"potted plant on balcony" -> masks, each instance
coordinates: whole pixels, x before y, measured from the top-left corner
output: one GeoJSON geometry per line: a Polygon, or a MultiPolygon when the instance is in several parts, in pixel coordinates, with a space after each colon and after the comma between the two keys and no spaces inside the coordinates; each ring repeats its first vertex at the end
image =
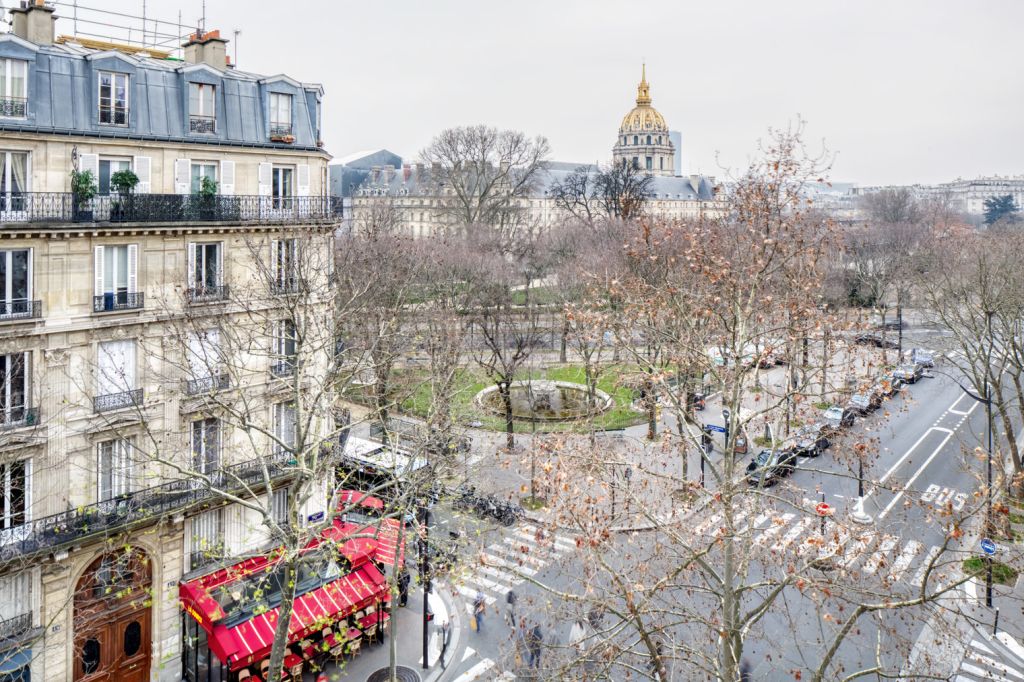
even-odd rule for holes
{"type": "Polygon", "coordinates": [[[71,187],[73,206],[73,221],[78,222],[93,222],[93,210],[90,202],[96,195],[98,190],[95,177],[91,170],[80,171],[72,169],[71,176],[71,187]]]}
{"type": "Polygon", "coordinates": [[[110,180],[111,187],[117,192],[118,196],[111,208],[111,221],[123,221],[132,217],[134,189],[139,184],[139,178],[133,171],[126,169],[112,173],[110,180]]]}
{"type": "Polygon", "coordinates": [[[218,183],[210,177],[204,176],[201,179],[197,194],[199,213],[200,220],[216,220],[217,206],[218,183]]]}

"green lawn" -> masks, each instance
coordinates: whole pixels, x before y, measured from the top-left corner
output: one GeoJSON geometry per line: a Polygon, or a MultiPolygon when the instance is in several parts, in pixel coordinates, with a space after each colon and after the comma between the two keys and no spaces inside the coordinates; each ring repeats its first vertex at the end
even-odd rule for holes
{"type": "MultiPolygon", "coordinates": [[[[992,566],[993,582],[1004,585],[1014,585],[1018,576],[1018,572],[1013,568],[1000,562],[993,560],[992,566]]],[[[963,561],[963,570],[969,574],[979,574],[986,570],[986,564],[985,560],[979,557],[973,557],[963,561]]]]}
{"type": "MultiPolygon", "coordinates": [[[[459,372],[453,409],[456,422],[464,424],[473,421],[482,422],[482,428],[501,431],[505,426],[502,418],[478,409],[474,402],[474,396],[492,384],[478,368],[466,368],[459,372]]],[[[633,395],[629,388],[617,384],[626,368],[617,366],[607,367],[598,382],[598,387],[613,397],[614,407],[593,419],[594,428],[601,430],[619,429],[646,421],[645,417],[629,408],[633,395]]],[[[406,370],[395,373],[395,386],[401,386],[400,395],[408,396],[400,402],[400,410],[424,418],[427,414],[431,397],[429,376],[425,370],[406,370]]],[[[524,372],[520,379],[539,378],[584,384],[585,373],[582,366],[569,365],[549,368],[529,374],[524,372]]],[[[587,419],[567,422],[537,422],[536,427],[537,432],[583,431],[588,429],[587,419]]],[[[516,430],[520,432],[533,431],[533,426],[527,422],[516,422],[516,430]]]]}

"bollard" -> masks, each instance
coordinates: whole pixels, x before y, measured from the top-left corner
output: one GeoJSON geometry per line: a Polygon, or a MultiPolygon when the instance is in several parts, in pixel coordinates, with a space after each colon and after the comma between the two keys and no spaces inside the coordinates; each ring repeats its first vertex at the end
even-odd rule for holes
{"type": "Polygon", "coordinates": [[[997,635],[998,630],[999,612],[999,607],[996,607],[995,612],[995,617],[993,627],[993,636],[997,635]]]}

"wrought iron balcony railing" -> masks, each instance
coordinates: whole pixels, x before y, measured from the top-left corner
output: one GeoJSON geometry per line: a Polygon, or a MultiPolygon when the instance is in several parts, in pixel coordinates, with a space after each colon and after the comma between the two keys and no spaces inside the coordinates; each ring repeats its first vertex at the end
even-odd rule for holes
{"type": "Polygon", "coordinates": [[[142,405],[144,393],[142,388],[129,391],[111,394],[94,396],[94,410],[96,413],[122,409],[133,406],[138,407],[142,405]]]}
{"type": "Polygon", "coordinates": [[[9,408],[0,408],[0,430],[11,430],[24,427],[34,426],[39,423],[39,407],[16,406],[9,408]]]}
{"type": "Polygon", "coordinates": [[[110,292],[99,296],[94,296],[94,312],[104,312],[125,310],[140,309],[144,307],[144,292],[110,292]]]}
{"type": "Polygon", "coordinates": [[[72,193],[50,192],[0,192],[0,223],[51,222],[173,223],[194,222],[228,222],[242,224],[275,224],[299,222],[336,222],[342,215],[341,197],[305,196],[280,197],[247,195],[207,196],[187,194],[156,194],[100,195],[86,201],[77,201],[72,193]]]}
{"type": "Polygon", "coordinates": [[[205,134],[212,134],[216,132],[216,119],[212,116],[190,115],[189,121],[190,123],[190,132],[205,134]]]}
{"type": "Polygon", "coordinates": [[[185,385],[185,390],[186,394],[192,396],[215,391],[228,389],[230,385],[230,376],[226,373],[220,373],[215,375],[186,380],[185,385]]]}
{"type": "Polygon", "coordinates": [[[270,137],[283,137],[292,135],[292,123],[287,123],[271,122],[270,127],[270,137]]]}
{"type": "Polygon", "coordinates": [[[18,526],[0,530],[0,561],[7,561],[40,552],[48,552],[60,547],[82,542],[90,537],[120,531],[135,524],[151,523],[168,514],[180,512],[212,501],[223,500],[222,492],[238,494],[246,490],[258,490],[266,481],[264,471],[275,484],[294,475],[294,458],[290,452],[279,452],[267,457],[260,457],[237,464],[222,467],[211,476],[214,486],[196,485],[196,479],[182,479],[123,495],[119,497],[33,520],[18,526]]]}
{"type": "Polygon", "coordinates": [[[42,306],[39,300],[14,299],[12,300],[0,301],[0,322],[14,320],[33,319],[37,319],[41,317],[42,306]]]}
{"type": "Polygon", "coordinates": [[[270,371],[273,376],[279,378],[288,378],[294,375],[296,368],[296,364],[294,360],[281,360],[271,364],[270,371]]]}
{"type": "Polygon", "coordinates": [[[188,302],[192,304],[197,304],[227,300],[230,292],[228,285],[215,285],[189,288],[186,293],[188,302]]]}
{"type": "Polygon", "coordinates": [[[128,107],[115,105],[113,106],[100,106],[99,111],[99,123],[103,125],[128,126],[130,121],[130,111],[128,107]]]}
{"type": "Polygon", "coordinates": [[[20,614],[8,619],[0,620],[0,640],[7,640],[17,638],[32,629],[32,613],[29,612],[20,614]]]}
{"type": "Polygon", "coordinates": [[[275,280],[270,283],[271,293],[275,295],[282,295],[299,293],[302,289],[302,281],[297,277],[283,277],[275,280]]]}
{"type": "Polygon", "coordinates": [[[27,115],[27,99],[15,97],[0,97],[0,116],[10,118],[25,118],[27,115]]]}

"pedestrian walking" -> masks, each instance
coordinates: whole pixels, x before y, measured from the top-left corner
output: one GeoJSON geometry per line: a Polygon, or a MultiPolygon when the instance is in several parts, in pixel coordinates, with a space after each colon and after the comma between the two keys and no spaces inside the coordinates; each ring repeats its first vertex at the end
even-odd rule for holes
{"type": "Polygon", "coordinates": [[[576,652],[577,656],[583,655],[584,646],[583,642],[586,635],[585,627],[582,620],[577,619],[571,628],[569,636],[569,643],[576,652]]]}
{"type": "Polygon", "coordinates": [[[399,596],[399,606],[403,607],[407,606],[411,577],[407,569],[403,567],[400,572],[398,580],[399,596]]]}
{"type": "Polygon", "coordinates": [[[482,623],[486,605],[484,596],[482,592],[478,591],[473,602],[473,615],[475,626],[475,630],[479,633],[482,629],[482,623]]]}
{"type": "Polygon", "coordinates": [[[445,657],[451,638],[451,626],[449,620],[445,619],[440,626],[439,639],[440,637],[440,650],[439,661],[443,670],[446,669],[445,657]]]}
{"type": "Polygon", "coordinates": [[[516,625],[515,609],[518,598],[514,590],[510,589],[507,593],[506,597],[507,607],[507,618],[510,628],[515,629],[516,625]]]}
{"type": "Polygon", "coordinates": [[[532,669],[537,669],[540,665],[540,661],[543,638],[543,634],[540,626],[538,623],[530,632],[528,636],[527,645],[529,656],[529,662],[528,667],[532,669]]]}

